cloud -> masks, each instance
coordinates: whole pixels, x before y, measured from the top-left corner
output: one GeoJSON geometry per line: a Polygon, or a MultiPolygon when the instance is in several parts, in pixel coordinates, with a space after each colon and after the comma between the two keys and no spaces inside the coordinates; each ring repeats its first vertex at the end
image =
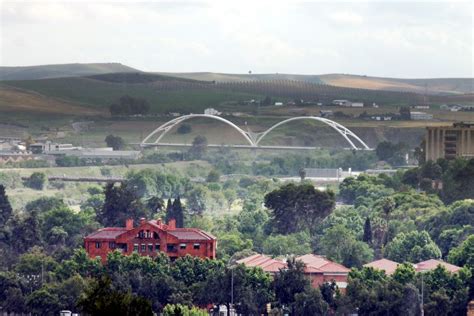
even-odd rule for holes
{"type": "Polygon", "coordinates": [[[333,21],[342,24],[346,24],[359,25],[363,23],[364,22],[364,18],[360,15],[353,12],[346,11],[343,11],[339,12],[335,12],[329,15],[329,18],[333,21]]]}

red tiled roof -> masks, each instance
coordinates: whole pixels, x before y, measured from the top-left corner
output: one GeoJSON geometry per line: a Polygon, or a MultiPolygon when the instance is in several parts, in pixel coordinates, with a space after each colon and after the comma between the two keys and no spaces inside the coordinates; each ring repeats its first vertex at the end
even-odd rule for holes
{"type": "Polygon", "coordinates": [[[213,235],[204,232],[200,230],[196,229],[179,228],[175,230],[168,230],[168,233],[174,236],[180,240],[211,240],[216,239],[213,235]]]}
{"type": "Polygon", "coordinates": [[[318,255],[311,254],[307,254],[296,258],[296,260],[302,261],[306,266],[305,271],[308,273],[316,273],[320,272],[328,274],[333,273],[349,273],[350,269],[347,268],[337,263],[330,261],[326,257],[318,255]]]}
{"type": "MultiPolygon", "coordinates": [[[[297,257],[296,260],[299,260],[306,264],[305,273],[321,273],[325,274],[338,273],[344,273],[346,274],[351,270],[341,265],[331,261],[321,256],[309,254],[303,256],[297,257]]],[[[260,254],[256,254],[249,257],[238,260],[237,263],[245,265],[251,267],[257,266],[261,267],[264,271],[269,272],[277,272],[281,269],[286,268],[287,266],[286,262],[268,257],[268,256],[260,254]]]]}
{"type": "Polygon", "coordinates": [[[452,273],[456,273],[457,272],[462,268],[436,259],[430,259],[425,261],[417,263],[415,266],[417,272],[419,272],[433,270],[439,265],[443,266],[448,271],[452,273]]]}
{"type": "Polygon", "coordinates": [[[274,273],[279,272],[279,270],[287,267],[286,263],[282,261],[274,259],[264,255],[260,254],[256,254],[249,257],[238,260],[237,259],[237,263],[245,265],[249,267],[260,267],[264,271],[270,273],[274,273]]]}
{"type": "Polygon", "coordinates": [[[127,229],[124,227],[107,227],[97,230],[98,231],[92,233],[85,237],[87,239],[91,238],[98,239],[109,239],[113,240],[123,233],[127,232],[127,229]]]}
{"type": "Polygon", "coordinates": [[[395,271],[399,264],[399,263],[386,259],[381,259],[365,264],[364,267],[371,267],[378,270],[382,270],[386,272],[384,273],[391,276],[395,271]]]}

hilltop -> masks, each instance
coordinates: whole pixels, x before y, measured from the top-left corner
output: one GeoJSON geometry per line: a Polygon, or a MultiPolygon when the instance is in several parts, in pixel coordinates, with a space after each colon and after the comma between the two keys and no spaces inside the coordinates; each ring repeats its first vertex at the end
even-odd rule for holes
{"type": "Polygon", "coordinates": [[[157,73],[163,75],[204,81],[227,82],[254,81],[269,80],[267,81],[284,80],[300,81],[312,83],[326,84],[334,86],[359,89],[379,90],[423,93],[434,94],[470,94],[474,93],[474,78],[439,78],[417,79],[411,79],[380,77],[375,77],[362,75],[342,74],[301,75],[299,74],[235,74],[204,72],[192,72],[188,73],[157,73]]]}
{"type": "Polygon", "coordinates": [[[91,63],[89,64],[75,63],[73,64],[66,64],[44,65],[17,67],[0,67],[0,80],[32,80],[53,78],[72,77],[84,76],[122,72],[139,72],[139,70],[130,67],[119,63],[91,63]]]}

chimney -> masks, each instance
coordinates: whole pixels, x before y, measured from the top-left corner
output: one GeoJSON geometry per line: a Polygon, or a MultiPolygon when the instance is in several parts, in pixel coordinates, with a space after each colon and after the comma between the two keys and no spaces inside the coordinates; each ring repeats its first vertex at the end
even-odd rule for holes
{"type": "Polygon", "coordinates": [[[143,216],[141,219],[140,217],[140,225],[141,225],[145,224],[146,220],[143,216]]]}
{"type": "Polygon", "coordinates": [[[127,219],[126,220],[125,227],[128,231],[129,230],[133,229],[133,219],[129,218],[127,219]]]}
{"type": "Polygon", "coordinates": [[[172,230],[176,229],[176,219],[173,218],[168,221],[168,226],[170,230],[172,230]]]}
{"type": "Polygon", "coordinates": [[[161,226],[162,222],[161,218],[160,218],[156,220],[157,225],[160,226],[161,226]]]}

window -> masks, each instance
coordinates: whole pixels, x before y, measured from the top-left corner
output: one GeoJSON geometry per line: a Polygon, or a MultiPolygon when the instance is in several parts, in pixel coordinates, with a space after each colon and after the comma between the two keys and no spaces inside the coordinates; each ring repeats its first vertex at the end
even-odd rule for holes
{"type": "Polygon", "coordinates": [[[145,238],[151,238],[151,234],[149,230],[147,230],[145,236],[145,238]]]}
{"type": "Polygon", "coordinates": [[[199,243],[194,243],[193,248],[193,249],[198,250],[200,249],[200,244],[199,243]]]}
{"type": "Polygon", "coordinates": [[[141,252],[146,252],[146,244],[141,244],[141,252]]]}
{"type": "Polygon", "coordinates": [[[175,245],[173,244],[168,244],[167,247],[167,251],[170,252],[176,252],[175,245]]]}
{"type": "Polygon", "coordinates": [[[101,242],[95,242],[95,248],[99,249],[100,247],[101,249],[101,242]]]}
{"type": "Polygon", "coordinates": [[[153,244],[148,244],[148,250],[149,252],[153,252],[153,244]]]}
{"type": "Polygon", "coordinates": [[[133,252],[134,250],[134,252],[138,252],[139,249],[138,244],[134,244],[133,252]]]}
{"type": "Polygon", "coordinates": [[[158,233],[157,232],[153,232],[153,238],[156,239],[160,239],[158,233]]]}
{"type": "Polygon", "coordinates": [[[180,245],[180,249],[186,249],[186,243],[181,243],[180,245]]]}
{"type": "Polygon", "coordinates": [[[109,242],[109,249],[115,249],[116,247],[115,242],[109,242]]]}
{"type": "Polygon", "coordinates": [[[138,235],[139,238],[144,238],[144,232],[145,231],[141,230],[138,235]]]}
{"type": "Polygon", "coordinates": [[[155,251],[158,251],[156,252],[160,251],[160,244],[155,244],[155,251]]]}

